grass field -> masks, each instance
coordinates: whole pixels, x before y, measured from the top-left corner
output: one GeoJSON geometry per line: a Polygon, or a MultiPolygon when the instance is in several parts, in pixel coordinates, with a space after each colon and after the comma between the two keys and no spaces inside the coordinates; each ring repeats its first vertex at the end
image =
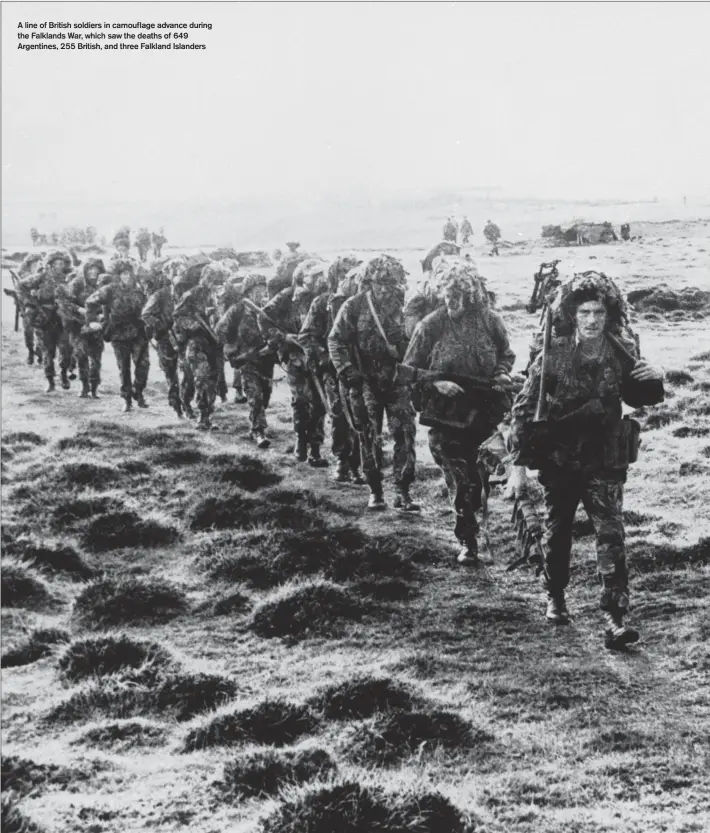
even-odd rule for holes
{"type": "MultiPolygon", "coordinates": [[[[79,402],[74,389],[45,396],[41,370],[26,366],[21,334],[11,332],[12,309],[4,308],[2,341],[3,603],[2,614],[3,830],[72,833],[277,831],[281,833],[359,831],[535,831],[539,833],[688,833],[710,829],[710,610],[708,606],[710,432],[710,357],[706,319],[683,316],[636,319],[645,354],[670,372],[665,403],[641,415],[644,431],[639,463],[630,471],[625,508],[634,623],[643,635],[639,644],[621,655],[603,650],[592,534],[583,512],[577,518],[568,628],[552,629],[544,621],[541,589],[529,570],[504,571],[516,554],[509,504],[497,489],[490,500],[493,567],[468,570],[455,566],[452,518],[421,427],[418,432],[418,479],[412,492],[424,505],[421,517],[364,516],[366,489],[333,484],[330,473],[299,465],[285,452],[292,441],[287,386],[279,380],[269,415],[273,447],[262,453],[249,443],[246,406],[218,405],[215,432],[205,436],[170,412],[154,354],[147,394],[151,409],[122,416],[114,360],[107,351],[100,401],[79,402]]],[[[480,263],[506,317],[521,368],[535,320],[521,310],[539,262],[561,256],[563,276],[584,268],[601,268],[628,290],[653,283],[709,288],[706,221],[645,226],[643,240],[634,244],[551,251],[533,243],[480,263]]],[[[415,279],[418,250],[398,250],[415,279]]]]}

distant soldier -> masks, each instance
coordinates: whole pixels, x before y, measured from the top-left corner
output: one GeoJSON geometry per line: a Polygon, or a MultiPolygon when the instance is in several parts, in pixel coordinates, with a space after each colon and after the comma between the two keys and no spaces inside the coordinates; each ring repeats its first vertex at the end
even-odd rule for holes
{"type": "Polygon", "coordinates": [[[501,231],[499,227],[490,220],[488,220],[483,232],[485,238],[492,246],[491,255],[499,255],[498,244],[501,238],[501,231]]]}
{"type": "Polygon", "coordinates": [[[446,222],[444,225],[442,233],[443,240],[457,243],[458,227],[452,217],[448,217],[446,222]]]}
{"type": "Polygon", "coordinates": [[[147,260],[147,254],[151,247],[151,236],[146,227],[141,227],[136,236],[135,246],[138,249],[140,262],[143,263],[147,260]]]}
{"type": "Polygon", "coordinates": [[[119,369],[121,382],[121,396],[124,401],[123,412],[132,411],[132,400],[141,408],[148,408],[144,395],[144,390],[147,383],[150,363],[149,354],[149,343],[141,315],[147,299],[144,292],[137,283],[135,267],[131,261],[116,261],[112,268],[112,279],[87,298],[86,305],[87,321],[89,326],[103,315],[103,339],[111,342],[119,369]],[[131,368],[133,362],[133,380],[131,368]]]}
{"type": "Polygon", "coordinates": [[[164,234],[164,230],[161,226],[159,233],[152,232],[151,239],[154,258],[160,258],[161,256],[163,245],[168,241],[164,234]]]}
{"type": "Polygon", "coordinates": [[[71,347],[68,336],[63,328],[57,305],[57,288],[66,284],[66,268],[71,265],[71,260],[67,253],[57,250],[47,256],[45,266],[32,275],[21,280],[18,286],[18,295],[29,317],[29,321],[35,332],[41,335],[43,364],[47,385],[46,392],[55,391],[55,357],[58,349],[60,353],[61,388],[69,389],[70,385],[68,375],[71,364],[71,347]]]}
{"type": "Polygon", "coordinates": [[[620,234],[621,238],[624,242],[628,242],[631,238],[630,231],[630,224],[625,223],[620,226],[620,234]]]}
{"type": "Polygon", "coordinates": [[[387,254],[371,259],[367,265],[359,294],[345,301],[335,319],[328,341],[329,355],[340,380],[348,391],[349,403],[355,401],[356,411],[366,411],[362,420],[361,450],[363,471],[371,492],[368,505],[369,510],[381,510],[385,508],[382,484],[382,425],[385,412],[394,441],[393,475],[397,494],[393,506],[404,511],[419,511],[419,506],[411,499],[409,490],[415,476],[415,432],[414,412],[408,387],[395,381],[397,363],[403,359],[407,344],[403,313],[406,274],[400,262],[387,254]]]}
{"type": "Polygon", "coordinates": [[[215,327],[215,332],[231,365],[241,374],[241,382],[248,403],[252,438],[260,449],[270,447],[270,440],[266,437],[267,426],[266,413],[272,392],[274,367],[276,359],[275,352],[270,350],[259,326],[258,315],[251,307],[244,303],[244,299],[261,308],[267,299],[267,280],[262,274],[251,274],[246,277],[239,293],[232,292],[225,302],[227,308],[215,327]]]}
{"type": "Polygon", "coordinates": [[[143,308],[141,316],[145,326],[145,336],[149,340],[154,338],[160,366],[165,376],[168,387],[168,403],[180,418],[184,415],[181,401],[178,370],[179,354],[178,344],[173,328],[173,292],[169,277],[165,273],[166,265],[157,266],[153,264],[150,269],[154,276],[151,287],[152,293],[143,308]]]}
{"type": "Polygon", "coordinates": [[[350,290],[349,294],[353,294],[354,286],[344,284],[348,274],[362,262],[352,257],[338,257],[328,268],[328,291],[317,296],[313,301],[300,331],[299,340],[306,349],[313,372],[318,373],[330,407],[332,428],[332,452],[338,463],[335,479],[339,482],[349,482],[352,477],[361,482],[359,471],[359,448],[356,435],[348,424],[341,399],[336,373],[328,355],[328,337],[340,304],[346,300],[345,290],[350,290]]]}
{"type": "Polygon", "coordinates": [[[58,305],[64,328],[68,335],[77,362],[79,377],[82,387],[79,397],[99,399],[98,390],[101,380],[101,371],[104,342],[101,325],[97,322],[93,324],[88,323],[86,317],[86,303],[88,298],[98,290],[100,277],[106,273],[102,259],[89,259],[84,264],[80,273],[69,282],[63,291],[57,290],[58,305]]]}
{"type": "MultiPolygon", "coordinates": [[[[39,330],[36,334],[33,324],[32,310],[24,305],[16,290],[15,295],[16,302],[19,306],[23,323],[24,342],[28,352],[27,365],[33,365],[36,359],[39,364],[42,360],[41,337],[39,330]]],[[[18,276],[20,280],[37,274],[42,267],[44,257],[39,253],[32,253],[27,255],[18,269],[18,276]]]]}
{"type": "Polygon", "coordinates": [[[39,243],[39,234],[36,228],[30,228],[30,233],[31,241],[33,246],[37,246],[39,243]]]}
{"type": "Polygon", "coordinates": [[[462,241],[462,245],[468,245],[468,243],[473,234],[473,229],[472,225],[466,216],[464,216],[460,228],[461,237],[462,241]]]}
{"type": "Polygon", "coordinates": [[[622,416],[622,401],[634,407],[656,404],[663,399],[662,371],[640,360],[636,340],[627,338],[625,302],[617,286],[602,273],[588,273],[574,277],[560,288],[556,303],[557,317],[573,324],[569,335],[552,336],[549,322],[547,346],[532,364],[524,387],[514,403],[510,448],[525,465],[538,469],[547,507],[542,564],[547,601],[546,619],[555,624],[567,624],[569,617],[564,594],[569,580],[573,525],[577,506],[581,500],[593,523],[596,535],[597,567],[602,587],[600,602],[607,626],[604,644],[614,650],[639,639],[638,632],[622,623],[629,607],[628,577],[624,545],[623,494],[629,464],[635,462],[638,446],[639,423],[622,416]]]}
{"type": "Polygon", "coordinates": [[[506,329],[501,317],[490,308],[488,294],[473,262],[455,257],[446,257],[436,275],[445,304],[422,320],[416,329],[403,360],[404,366],[431,373],[419,381],[414,373],[411,381],[419,383],[415,403],[422,412],[422,423],[429,425],[429,445],[434,459],[443,471],[456,518],[455,534],[462,546],[457,561],[462,564],[478,563],[478,538],[479,526],[476,514],[481,508],[484,487],[477,464],[479,446],[492,434],[510,406],[509,397],[495,386],[508,385],[515,358],[510,346],[506,329]]]}
{"type": "MultiPolygon", "coordinates": [[[[207,321],[212,329],[221,316],[222,312],[219,301],[226,283],[233,274],[224,261],[212,261],[203,268],[201,280],[209,289],[210,304],[207,310],[207,321]]],[[[221,345],[220,344],[217,359],[217,370],[218,374],[216,392],[223,404],[227,402],[228,390],[225,372],[225,360],[221,345]]]]}

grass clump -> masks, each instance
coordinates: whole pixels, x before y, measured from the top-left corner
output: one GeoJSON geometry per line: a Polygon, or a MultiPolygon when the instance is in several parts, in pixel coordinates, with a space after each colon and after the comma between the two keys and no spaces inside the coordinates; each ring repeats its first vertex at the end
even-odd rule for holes
{"type": "Polygon", "coordinates": [[[163,581],[145,581],[134,577],[118,580],[109,579],[96,582],[86,587],[76,599],[72,616],[81,626],[92,629],[165,622],[179,616],[187,610],[187,602],[184,593],[175,587],[163,581]]]}
{"type": "Polygon", "coordinates": [[[205,455],[197,449],[185,446],[186,447],[177,447],[164,450],[156,454],[152,458],[153,464],[162,465],[171,468],[177,468],[189,465],[195,465],[204,461],[205,455]]]}
{"type": "Polygon", "coordinates": [[[54,574],[62,574],[69,578],[79,581],[90,579],[95,575],[95,571],[89,567],[80,554],[71,546],[67,545],[54,547],[49,547],[29,542],[16,554],[20,560],[28,563],[36,569],[54,574]]]}
{"type": "Polygon", "coordinates": [[[51,523],[54,528],[59,530],[70,529],[75,527],[82,522],[88,520],[97,515],[101,515],[111,512],[121,511],[124,507],[119,501],[110,497],[103,496],[94,498],[82,498],[72,499],[60,502],[52,511],[51,523]]]}
{"type": "Polygon", "coordinates": [[[275,795],[285,785],[302,784],[320,777],[325,777],[335,774],[337,767],[331,756],[323,749],[312,749],[280,751],[269,749],[264,750],[258,749],[241,755],[225,764],[221,788],[226,799],[235,802],[254,797],[265,797],[275,795]]]}
{"type": "Polygon", "coordinates": [[[210,460],[215,467],[220,469],[218,477],[219,482],[233,484],[248,492],[255,492],[262,488],[277,485],[283,480],[282,476],[261,460],[250,455],[243,454],[231,459],[225,455],[216,455],[210,460]]]}
{"type": "Polygon", "coordinates": [[[1,594],[3,607],[38,609],[50,605],[54,600],[43,581],[24,566],[13,561],[3,559],[0,580],[1,594]]]}
{"type": "Polygon", "coordinates": [[[0,815],[0,829],[5,833],[44,833],[44,828],[40,827],[22,813],[19,807],[14,793],[11,792],[2,796],[0,815]]]}
{"type": "Polygon", "coordinates": [[[119,748],[124,751],[133,748],[141,748],[147,746],[156,746],[162,744],[168,735],[165,727],[143,721],[132,719],[133,720],[117,721],[102,724],[88,730],[73,741],[74,745],[81,744],[115,752],[119,748]]]}
{"type": "Polygon", "coordinates": [[[11,432],[5,435],[2,439],[2,443],[5,445],[10,445],[25,444],[37,446],[46,444],[47,440],[41,436],[34,432],[11,432]]]}
{"type": "Polygon", "coordinates": [[[93,552],[101,552],[130,547],[154,548],[167,546],[175,542],[179,537],[179,532],[175,527],[150,519],[144,519],[134,511],[108,512],[93,518],[88,525],[82,537],[82,542],[85,548],[93,552]]]}
{"type": "Polygon", "coordinates": [[[710,562],[710,537],[705,536],[696,543],[689,545],[660,544],[660,545],[651,544],[638,540],[634,541],[630,547],[630,560],[634,567],[641,572],[647,572],[662,569],[682,569],[695,564],[706,565],[710,562]]]}
{"type": "Polygon", "coordinates": [[[283,490],[274,490],[257,499],[250,498],[237,491],[212,495],[198,501],[190,512],[190,529],[194,531],[213,529],[251,529],[257,526],[269,524],[282,528],[301,530],[312,528],[323,528],[327,525],[324,518],[304,501],[293,499],[293,493],[283,490]]]}
{"type": "Polygon", "coordinates": [[[666,381],[670,384],[678,386],[684,386],[690,384],[694,381],[694,377],[686,371],[682,370],[668,370],[665,374],[666,381]]]}
{"type": "Polygon", "coordinates": [[[58,659],[57,665],[61,677],[68,682],[76,682],[92,677],[116,673],[124,670],[150,667],[155,670],[171,665],[174,661],[169,652],[159,643],[136,640],[125,634],[119,634],[76,640],[69,645],[58,659]]]}
{"type": "Polygon", "coordinates": [[[364,611],[364,604],[347,589],[327,581],[314,581],[296,585],[287,586],[262,602],[254,609],[249,624],[250,629],[264,638],[279,637],[298,639],[309,635],[336,635],[344,621],[360,621],[364,611]]]}
{"type": "Polygon", "coordinates": [[[183,751],[188,752],[209,748],[241,743],[249,743],[281,746],[292,743],[300,737],[314,731],[319,725],[317,718],[307,706],[293,704],[282,699],[264,701],[252,707],[216,716],[206,724],[190,731],[185,739],[183,751]]]}
{"type": "Polygon", "coordinates": [[[379,715],[371,722],[357,727],[351,739],[349,754],[352,759],[362,763],[385,764],[394,763],[422,749],[432,750],[439,747],[453,750],[470,748],[478,743],[491,740],[492,736],[480,731],[474,732],[469,724],[454,713],[443,711],[417,712],[397,711],[379,715]]]}
{"type": "Polygon", "coordinates": [[[234,614],[242,614],[251,609],[252,601],[250,597],[239,590],[237,590],[208,599],[197,608],[195,612],[206,613],[213,616],[226,616],[234,614]]]}
{"type": "Polygon", "coordinates": [[[58,628],[47,628],[45,629],[35,629],[24,642],[2,654],[0,661],[0,667],[4,668],[25,666],[51,655],[55,646],[68,643],[70,639],[69,633],[65,630],[58,628]]]}
{"type": "Polygon", "coordinates": [[[312,706],[321,712],[325,718],[336,720],[359,719],[367,718],[379,713],[394,711],[411,711],[418,702],[408,687],[387,677],[376,677],[369,675],[363,675],[325,688],[310,701],[312,706]]]}
{"type": "Polygon", "coordinates": [[[17,756],[3,756],[1,766],[2,771],[0,787],[3,793],[11,790],[22,796],[27,796],[39,793],[42,789],[51,784],[64,783],[71,779],[71,771],[54,764],[41,764],[31,760],[17,756]]]}
{"type": "Polygon", "coordinates": [[[61,469],[60,480],[68,486],[76,488],[94,488],[98,489],[114,485],[120,480],[120,473],[118,469],[112,466],[87,462],[70,462],[64,464],[61,469]]]}
{"type": "Polygon", "coordinates": [[[99,443],[87,436],[81,435],[70,437],[66,437],[59,440],[56,444],[57,449],[62,452],[73,450],[93,450],[99,448],[99,443]]]}
{"type": "Polygon", "coordinates": [[[405,794],[386,793],[380,789],[361,785],[353,780],[331,785],[306,786],[297,791],[262,821],[262,833],[366,833],[448,833],[465,833],[466,819],[446,798],[437,793],[405,794]]]}

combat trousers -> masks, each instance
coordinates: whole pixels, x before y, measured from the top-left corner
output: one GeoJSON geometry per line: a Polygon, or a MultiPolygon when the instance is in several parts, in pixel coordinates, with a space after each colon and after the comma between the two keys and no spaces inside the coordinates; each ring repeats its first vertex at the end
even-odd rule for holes
{"type": "Polygon", "coordinates": [[[243,383],[242,370],[239,368],[234,368],[233,371],[232,387],[239,396],[245,395],[243,383]]]}
{"type": "Polygon", "coordinates": [[[161,369],[165,376],[168,387],[168,403],[173,409],[177,410],[180,405],[180,390],[178,372],[178,365],[179,355],[177,350],[167,335],[160,337],[156,337],[156,345],[159,362],[161,369]]]}
{"type": "Polygon", "coordinates": [[[225,372],[225,361],[223,349],[220,347],[218,352],[217,359],[218,378],[217,379],[216,393],[222,400],[226,400],[228,392],[228,389],[225,372]]]}
{"type": "Polygon", "coordinates": [[[323,379],[325,393],[330,407],[332,434],[331,439],[333,456],[337,459],[348,464],[353,472],[360,469],[360,445],[358,435],[350,426],[347,421],[337,379],[333,373],[325,373],[323,379]]]}
{"type": "Polygon", "coordinates": [[[248,403],[250,423],[252,433],[265,431],[267,426],[266,415],[265,411],[269,404],[272,391],[273,364],[271,366],[269,375],[263,372],[264,368],[259,369],[247,364],[241,368],[240,377],[243,391],[248,403]]]}
{"type": "Polygon", "coordinates": [[[70,338],[73,354],[76,359],[79,378],[84,388],[91,386],[97,388],[101,381],[101,374],[102,356],[104,349],[104,342],[101,332],[88,335],[84,335],[80,333],[71,333],[70,338]]]}
{"type": "Polygon", "coordinates": [[[203,420],[208,420],[214,409],[219,373],[218,353],[211,345],[207,345],[202,338],[191,338],[187,343],[181,362],[183,372],[182,397],[183,405],[188,411],[192,400],[196,396],[196,403],[203,420]]]}
{"type": "Polygon", "coordinates": [[[393,480],[397,488],[407,489],[414,480],[416,459],[415,446],[416,427],[415,414],[408,387],[390,385],[384,390],[374,387],[366,380],[363,386],[363,397],[367,415],[365,430],[365,440],[362,444],[361,449],[363,472],[370,487],[379,487],[382,482],[382,435],[383,417],[386,412],[388,425],[394,441],[393,460],[393,480]]]}
{"type": "Polygon", "coordinates": [[[72,350],[68,335],[63,329],[60,323],[51,322],[46,326],[40,329],[40,334],[42,345],[42,357],[45,376],[48,380],[55,380],[55,358],[59,349],[59,363],[62,373],[68,372],[71,365],[72,350]]]}
{"type": "MultiPolygon", "coordinates": [[[[36,356],[41,361],[41,350],[38,343],[35,350],[35,329],[32,323],[31,317],[28,315],[23,315],[22,318],[24,341],[28,354],[33,357],[36,356]]],[[[39,343],[39,336],[37,340],[39,343]]]]}
{"type": "Polygon", "coordinates": [[[543,487],[547,513],[544,538],[545,568],[548,587],[552,592],[565,590],[569,580],[573,522],[580,500],[595,527],[597,568],[602,584],[602,602],[621,593],[628,594],[628,583],[624,541],[625,537],[622,514],[625,471],[604,471],[592,473],[549,468],[540,472],[539,480],[543,487]]]}
{"type": "Polygon", "coordinates": [[[436,463],[443,471],[452,507],[456,513],[455,536],[461,543],[468,546],[476,543],[479,526],[476,514],[481,508],[483,490],[488,491],[488,476],[480,471],[477,462],[480,445],[486,437],[473,435],[469,432],[452,429],[431,428],[429,432],[429,446],[436,463]]]}
{"type": "Polygon", "coordinates": [[[293,415],[293,425],[295,433],[306,441],[310,446],[321,446],[324,440],[325,409],[311,379],[308,371],[299,359],[290,359],[286,367],[287,378],[291,394],[291,400],[293,415]]]}
{"type": "Polygon", "coordinates": [[[124,400],[128,400],[133,396],[136,400],[141,396],[147,383],[150,363],[149,354],[149,343],[145,337],[140,336],[130,340],[113,340],[112,345],[119,369],[121,382],[120,392],[124,400]],[[133,361],[133,383],[131,377],[131,365],[133,361]]]}

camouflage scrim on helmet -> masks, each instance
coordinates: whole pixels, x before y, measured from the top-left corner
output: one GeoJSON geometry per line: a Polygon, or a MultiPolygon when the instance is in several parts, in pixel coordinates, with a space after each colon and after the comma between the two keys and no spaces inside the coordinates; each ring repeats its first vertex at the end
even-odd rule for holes
{"type": "Polygon", "coordinates": [[[361,280],[360,289],[365,290],[374,284],[389,285],[401,289],[406,289],[406,279],[407,273],[399,260],[389,255],[384,254],[370,260],[367,264],[361,280]]]}
{"type": "Polygon", "coordinates": [[[472,260],[455,256],[443,256],[436,259],[434,269],[432,273],[431,291],[438,297],[442,297],[447,286],[458,285],[469,290],[474,298],[478,299],[479,303],[488,306],[489,298],[486,288],[485,281],[479,273],[476,265],[472,260]]]}
{"type": "Polygon", "coordinates": [[[337,294],[347,297],[350,297],[360,291],[360,286],[364,277],[366,268],[366,264],[362,262],[350,270],[339,282],[337,289],[337,294]]]}
{"type": "Polygon", "coordinates": [[[590,270],[575,275],[559,287],[553,302],[552,309],[557,334],[570,333],[574,330],[575,314],[578,306],[583,303],[596,300],[604,305],[608,316],[607,331],[620,334],[628,320],[628,315],[626,302],[621,291],[614,281],[601,272],[590,270]]]}
{"type": "Polygon", "coordinates": [[[47,266],[51,266],[53,262],[60,260],[68,267],[72,267],[72,260],[70,254],[64,250],[58,250],[49,251],[46,257],[45,262],[47,266]]]}
{"type": "Polygon", "coordinates": [[[267,287],[267,280],[264,274],[258,273],[248,273],[245,277],[242,286],[242,291],[245,295],[255,288],[261,286],[267,287]]]}
{"type": "Polygon", "coordinates": [[[340,283],[348,274],[352,270],[361,264],[362,260],[352,256],[339,256],[329,265],[327,278],[329,290],[333,292],[337,290],[340,283]]]}
{"type": "Polygon", "coordinates": [[[200,282],[209,287],[213,287],[224,284],[231,276],[231,272],[221,262],[210,262],[202,268],[200,282]]]}
{"type": "Polygon", "coordinates": [[[316,278],[327,274],[328,265],[326,262],[316,258],[309,258],[299,263],[294,270],[292,278],[292,283],[294,287],[298,287],[303,286],[306,277],[311,277],[316,278]]]}
{"type": "Polygon", "coordinates": [[[98,268],[98,275],[105,274],[106,270],[102,259],[98,258],[89,258],[83,265],[82,270],[83,276],[86,280],[89,270],[93,268],[98,268]]]}

